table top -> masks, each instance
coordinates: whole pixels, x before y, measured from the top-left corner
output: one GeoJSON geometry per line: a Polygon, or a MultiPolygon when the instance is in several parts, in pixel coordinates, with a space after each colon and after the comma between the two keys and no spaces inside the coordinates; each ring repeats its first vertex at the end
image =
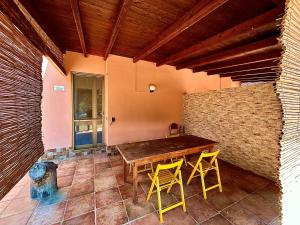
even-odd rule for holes
{"type": "Polygon", "coordinates": [[[140,160],[144,160],[159,156],[167,156],[172,154],[176,152],[184,154],[187,150],[196,149],[201,149],[205,150],[205,148],[213,147],[217,142],[203,138],[191,135],[185,135],[183,136],[152,140],[145,141],[132,143],[129,143],[117,145],[117,148],[124,159],[128,163],[132,163],[140,160]]]}

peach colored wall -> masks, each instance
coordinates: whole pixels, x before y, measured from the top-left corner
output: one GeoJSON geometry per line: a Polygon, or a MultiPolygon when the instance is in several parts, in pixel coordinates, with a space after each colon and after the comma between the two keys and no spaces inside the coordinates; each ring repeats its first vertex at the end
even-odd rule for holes
{"type": "Polygon", "coordinates": [[[72,113],[71,94],[71,81],[70,76],[67,77],[60,74],[52,64],[48,63],[43,80],[42,109],[42,133],[45,149],[49,149],[59,147],[64,147],[71,146],[72,136],[70,127],[72,127],[71,118],[72,120],[72,113]],[[58,92],[54,91],[54,85],[63,85],[66,89],[63,91],[58,92]]]}
{"type": "Polygon", "coordinates": [[[42,107],[43,111],[43,132],[45,149],[64,146],[71,146],[72,142],[72,108],[71,71],[93,73],[105,75],[105,84],[105,96],[108,101],[104,103],[106,107],[105,113],[106,117],[105,126],[105,143],[112,145],[126,142],[150,139],[164,137],[168,131],[168,125],[172,122],[182,123],[183,119],[183,97],[184,93],[188,93],[232,87],[239,84],[232,82],[230,78],[224,78],[220,79],[219,75],[209,76],[204,73],[193,74],[191,71],[186,69],[177,71],[174,67],[168,66],[156,67],[153,63],[141,61],[136,64],[132,63],[132,59],[111,55],[106,62],[100,57],[90,55],[86,58],[81,54],[68,51],[64,58],[65,67],[68,74],[67,76],[60,75],[51,64],[48,65],[44,81],[44,86],[42,107]],[[65,92],[53,92],[53,85],[65,85],[65,92]],[[151,82],[157,86],[157,91],[153,93],[148,93],[148,86],[151,82]],[[116,116],[116,122],[110,125],[111,117],[116,116]]]}

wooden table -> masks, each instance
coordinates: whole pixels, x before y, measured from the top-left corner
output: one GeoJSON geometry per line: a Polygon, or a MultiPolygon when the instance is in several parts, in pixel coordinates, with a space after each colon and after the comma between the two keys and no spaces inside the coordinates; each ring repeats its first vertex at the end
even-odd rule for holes
{"type": "Polygon", "coordinates": [[[127,182],[127,165],[131,164],[133,168],[133,202],[136,203],[137,201],[137,188],[138,182],[137,175],[138,167],[151,163],[173,158],[202,152],[204,150],[210,150],[215,146],[216,142],[210,140],[195,136],[191,135],[185,135],[185,136],[145,141],[140,142],[117,145],[117,148],[124,160],[124,181],[127,182]]]}

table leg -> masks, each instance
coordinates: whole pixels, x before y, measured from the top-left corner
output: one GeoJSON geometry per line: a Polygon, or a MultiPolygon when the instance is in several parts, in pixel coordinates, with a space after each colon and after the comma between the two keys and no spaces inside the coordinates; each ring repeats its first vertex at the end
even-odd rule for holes
{"type": "Polygon", "coordinates": [[[138,168],[134,162],[133,167],[133,202],[135,205],[138,201],[137,194],[138,180],[137,173],[138,175],[137,170],[138,168]]]}
{"type": "Polygon", "coordinates": [[[124,183],[128,182],[127,181],[127,177],[128,175],[127,172],[128,174],[127,169],[127,164],[125,160],[123,160],[124,174],[124,183]]]}

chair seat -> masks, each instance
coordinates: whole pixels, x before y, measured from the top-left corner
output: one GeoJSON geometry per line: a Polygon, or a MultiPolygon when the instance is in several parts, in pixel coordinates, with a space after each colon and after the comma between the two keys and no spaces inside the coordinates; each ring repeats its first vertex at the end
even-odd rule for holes
{"type": "MultiPolygon", "coordinates": [[[[215,167],[215,166],[212,165],[208,162],[204,160],[201,161],[202,165],[203,171],[208,171],[216,168],[215,167]]],[[[197,160],[189,162],[190,166],[192,163],[193,168],[197,163],[197,160]]]]}
{"type": "MultiPolygon", "coordinates": [[[[170,183],[174,180],[174,175],[168,170],[162,170],[164,171],[160,171],[158,175],[159,180],[159,184],[162,185],[170,183]]],[[[155,174],[155,172],[152,173],[147,175],[149,175],[151,179],[152,180],[155,174]]]]}

